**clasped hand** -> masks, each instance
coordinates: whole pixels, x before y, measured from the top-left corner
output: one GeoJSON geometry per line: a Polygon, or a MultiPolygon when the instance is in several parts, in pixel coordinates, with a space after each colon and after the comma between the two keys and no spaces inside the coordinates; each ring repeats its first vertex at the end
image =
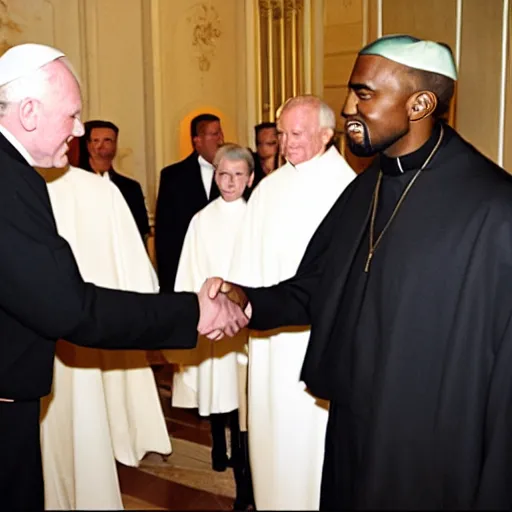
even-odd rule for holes
{"type": "Polygon", "coordinates": [[[251,307],[243,290],[237,285],[227,282],[217,276],[206,280],[198,294],[199,305],[200,309],[200,318],[198,326],[199,333],[206,336],[212,340],[220,340],[226,335],[231,337],[235,335],[243,328],[248,325],[251,314],[251,307]]]}

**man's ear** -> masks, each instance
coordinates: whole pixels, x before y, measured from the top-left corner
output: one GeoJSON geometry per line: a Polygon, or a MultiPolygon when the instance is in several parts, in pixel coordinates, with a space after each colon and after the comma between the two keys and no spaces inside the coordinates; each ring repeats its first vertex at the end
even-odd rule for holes
{"type": "Polygon", "coordinates": [[[411,121],[418,121],[423,119],[430,115],[432,115],[436,109],[438,102],[436,95],[430,91],[421,91],[412,96],[409,101],[409,117],[411,121]]]}
{"type": "Polygon", "coordinates": [[[22,100],[19,106],[19,116],[20,122],[23,127],[26,131],[31,132],[37,128],[38,120],[42,107],[40,101],[32,98],[27,98],[22,100]]]}
{"type": "Polygon", "coordinates": [[[251,188],[253,184],[255,176],[254,170],[253,172],[251,172],[247,185],[247,188],[251,188]]]}
{"type": "Polygon", "coordinates": [[[322,131],[322,141],[325,148],[334,135],[334,130],[330,128],[323,128],[322,131]]]}

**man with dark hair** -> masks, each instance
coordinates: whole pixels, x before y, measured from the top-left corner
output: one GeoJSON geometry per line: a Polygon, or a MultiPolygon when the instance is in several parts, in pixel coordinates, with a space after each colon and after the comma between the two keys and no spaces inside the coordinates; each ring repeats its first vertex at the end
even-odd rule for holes
{"type": "Polygon", "coordinates": [[[156,205],[155,228],[155,247],[158,273],[161,289],[165,291],[173,291],[180,256],[185,235],[192,217],[210,202],[219,197],[219,190],[213,179],[214,171],[212,163],[217,149],[224,143],[223,134],[219,118],[212,114],[205,113],[192,118],[190,128],[193,151],[188,157],[177,163],[164,168],[161,172],[158,196],[156,205]]]}
{"type": "Polygon", "coordinates": [[[147,211],[141,185],[135,180],[118,173],[114,169],[112,164],[117,152],[117,142],[119,129],[113,122],[101,120],[92,120],[84,123],[85,131],[84,140],[85,138],[86,151],[80,151],[80,167],[111,180],[115,184],[122,194],[130,209],[142,238],[146,241],[149,231],[149,225],[147,211]]]}
{"type": "Polygon", "coordinates": [[[253,155],[255,160],[255,185],[262,179],[269,174],[274,171],[279,167],[279,147],[276,123],[272,122],[264,122],[255,126],[255,137],[256,151],[253,155]]]}
{"type": "MultiPolygon", "coordinates": [[[[448,105],[457,75],[453,56],[445,45],[406,36],[387,36],[360,50],[348,86],[349,90],[342,113],[351,151],[364,156],[378,154],[378,158],[346,189],[317,230],[294,277],[268,288],[245,288],[252,328],[263,330],[285,325],[313,325],[301,377],[313,395],[330,400],[320,508],[326,510],[512,509],[512,269],[512,183],[509,175],[479,152],[439,118],[448,105]]],[[[208,283],[211,297],[220,289],[244,303],[244,289],[215,278],[208,283]]]]}

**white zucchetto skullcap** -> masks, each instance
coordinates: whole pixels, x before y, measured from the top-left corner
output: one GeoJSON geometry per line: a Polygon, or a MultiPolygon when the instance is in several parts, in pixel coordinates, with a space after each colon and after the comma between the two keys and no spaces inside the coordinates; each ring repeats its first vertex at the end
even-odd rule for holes
{"type": "Polygon", "coordinates": [[[38,44],[28,43],[15,46],[6,51],[0,58],[0,87],[17,79],[27,75],[35,71],[45,65],[59,58],[65,57],[65,54],[58,50],[49,46],[38,44]]]}
{"type": "Polygon", "coordinates": [[[455,62],[450,48],[446,45],[432,41],[423,40],[407,35],[393,35],[380,38],[363,48],[359,53],[361,55],[373,55],[380,56],[412,68],[440,74],[448,77],[455,81],[457,80],[457,72],[455,62]]]}

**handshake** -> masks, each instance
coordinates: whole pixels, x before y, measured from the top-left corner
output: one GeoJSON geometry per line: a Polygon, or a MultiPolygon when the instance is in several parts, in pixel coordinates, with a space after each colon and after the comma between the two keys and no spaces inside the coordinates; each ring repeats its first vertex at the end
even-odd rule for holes
{"type": "Polygon", "coordinates": [[[212,340],[220,340],[226,335],[231,337],[235,335],[248,324],[252,313],[252,308],[244,291],[238,285],[224,281],[222,278],[214,277],[207,279],[201,288],[198,294],[198,298],[200,311],[200,317],[197,329],[200,334],[204,335],[212,340]]]}

